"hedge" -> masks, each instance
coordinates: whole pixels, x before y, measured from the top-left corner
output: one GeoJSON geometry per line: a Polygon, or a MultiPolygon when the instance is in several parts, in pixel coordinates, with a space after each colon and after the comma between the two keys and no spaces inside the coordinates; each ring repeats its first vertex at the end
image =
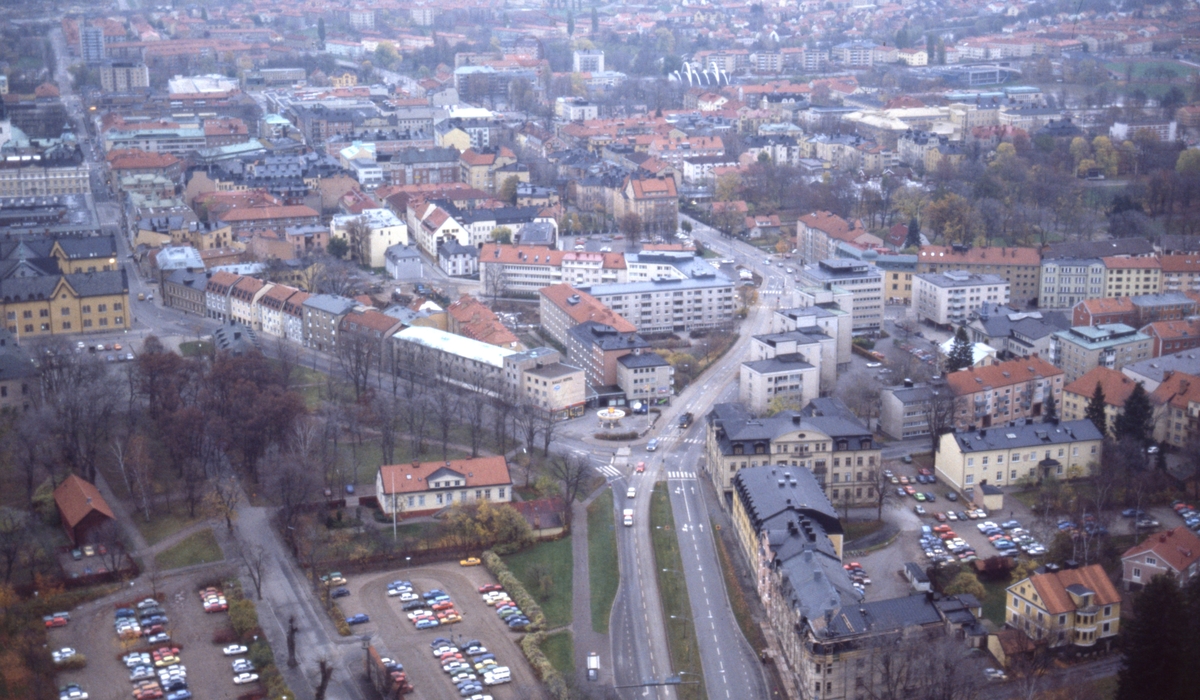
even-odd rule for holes
{"type": "Polygon", "coordinates": [[[527,659],[542,682],[546,685],[552,696],[558,700],[571,700],[571,695],[567,684],[558,670],[554,668],[542,651],[541,646],[546,636],[546,632],[540,631],[525,635],[520,639],[519,644],[527,659]]]}
{"type": "Polygon", "coordinates": [[[545,616],[540,606],[528,592],[524,585],[511,571],[497,554],[491,550],[485,550],[481,556],[484,565],[496,578],[508,594],[530,621],[530,629],[542,629],[545,624],[545,616]]]}
{"type": "Polygon", "coordinates": [[[618,433],[596,433],[593,437],[598,440],[621,441],[635,440],[639,437],[639,433],[635,429],[635,431],[622,432],[618,433]]]}

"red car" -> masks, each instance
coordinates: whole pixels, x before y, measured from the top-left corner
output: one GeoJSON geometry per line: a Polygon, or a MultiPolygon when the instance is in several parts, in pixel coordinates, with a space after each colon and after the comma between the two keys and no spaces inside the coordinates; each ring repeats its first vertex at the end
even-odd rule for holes
{"type": "Polygon", "coordinates": [[[496,591],[504,591],[503,586],[496,584],[488,584],[481,586],[478,590],[480,594],[484,593],[496,591]]]}
{"type": "Polygon", "coordinates": [[[645,470],[645,462],[638,462],[636,466],[635,471],[638,473],[643,473],[645,470]]]}
{"type": "Polygon", "coordinates": [[[453,603],[449,601],[445,601],[443,602],[432,605],[431,608],[432,610],[437,611],[447,610],[453,608],[453,603]]]}
{"type": "Polygon", "coordinates": [[[66,618],[60,617],[52,617],[45,620],[45,625],[47,628],[58,627],[66,626],[68,622],[66,618]]]}

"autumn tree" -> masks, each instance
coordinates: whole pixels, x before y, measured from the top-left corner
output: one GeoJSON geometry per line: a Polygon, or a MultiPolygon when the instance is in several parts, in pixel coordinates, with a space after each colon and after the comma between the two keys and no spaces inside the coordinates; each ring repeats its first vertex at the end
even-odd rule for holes
{"type": "Polygon", "coordinates": [[[619,219],[618,224],[619,230],[631,241],[636,242],[641,240],[644,229],[642,218],[635,212],[628,212],[619,219]]]}

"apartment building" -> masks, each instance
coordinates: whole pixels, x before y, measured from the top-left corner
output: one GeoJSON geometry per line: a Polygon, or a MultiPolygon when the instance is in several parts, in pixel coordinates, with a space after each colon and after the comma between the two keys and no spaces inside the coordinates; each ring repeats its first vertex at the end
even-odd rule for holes
{"type": "Polygon", "coordinates": [[[827,211],[820,211],[800,216],[797,220],[797,252],[803,262],[812,263],[837,257],[837,244],[842,242],[867,246],[876,242],[881,244],[882,240],[868,233],[859,220],[849,221],[827,211]]]}
{"type": "Polygon", "coordinates": [[[1163,293],[1174,292],[1200,292],[1200,254],[1191,254],[1167,255],[1160,256],[1161,274],[1161,285],[1163,293]]]}
{"type": "Polygon", "coordinates": [[[1112,297],[1157,294],[1162,291],[1162,271],[1160,261],[1154,257],[1102,257],[1105,268],[1104,297],[1112,297]]]}
{"type": "Polygon", "coordinates": [[[523,296],[536,296],[543,287],[560,284],[569,284],[577,289],[597,285],[619,284],[628,280],[625,256],[620,253],[600,253],[556,250],[547,246],[513,245],[486,242],[479,251],[480,286],[484,293],[523,296]]]}
{"type": "Polygon", "coordinates": [[[1161,442],[1166,442],[1177,448],[1185,448],[1194,444],[1194,440],[1200,436],[1200,372],[1194,364],[1189,371],[1177,371],[1164,375],[1163,381],[1151,392],[1150,399],[1155,408],[1154,419],[1154,440],[1161,442]]]}
{"type": "Polygon", "coordinates": [[[829,290],[835,287],[849,291],[853,297],[852,326],[853,332],[876,332],[883,326],[883,273],[867,262],[849,259],[833,258],[805,265],[797,271],[797,279],[802,285],[829,290]]]}
{"type": "Polygon", "coordinates": [[[1043,260],[1041,267],[1041,290],[1038,302],[1040,307],[1053,309],[1074,307],[1085,300],[1103,298],[1105,290],[1105,278],[1106,270],[1103,259],[1095,258],[1085,259],[1057,258],[1043,260]]]}
{"type": "Polygon", "coordinates": [[[1070,327],[1072,322],[1060,311],[1018,311],[1008,306],[998,305],[986,305],[979,309],[976,316],[966,326],[969,338],[974,343],[983,343],[997,350],[1001,359],[1031,355],[1048,356],[1052,334],[1070,327]]]}
{"type": "Polygon", "coordinates": [[[716,404],[706,419],[706,449],[710,475],[719,493],[730,496],[734,488],[734,480],[740,470],[766,465],[808,470],[828,500],[835,505],[864,505],[876,502],[877,470],[881,468],[881,452],[869,429],[836,399],[826,399],[829,405],[814,409],[811,402],[803,411],[784,411],[769,417],[757,418],[745,405],[738,403],[716,404]]]}
{"type": "Polygon", "coordinates": [[[1110,433],[1114,422],[1123,410],[1125,402],[1138,383],[1120,371],[1104,367],[1095,367],[1079,378],[1067,384],[1063,390],[1063,398],[1060,414],[1065,421],[1081,420],[1086,417],[1087,409],[1098,385],[1104,394],[1106,423],[1105,432],[1110,433]]]}
{"type": "Polygon", "coordinates": [[[1120,595],[1099,563],[1076,568],[1035,574],[1006,588],[1006,626],[1021,631],[1030,639],[1056,649],[1071,649],[1079,654],[1099,649],[1106,651],[1111,649],[1119,632],[1121,601],[1120,595]]]}
{"type": "Polygon", "coordinates": [[[1064,371],[1040,357],[1031,356],[982,367],[972,367],[946,375],[946,383],[955,398],[953,425],[958,431],[977,426],[984,428],[1042,416],[1047,398],[1053,396],[1056,406],[1061,405],[1064,371]]]}
{"type": "Polygon", "coordinates": [[[1036,248],[1004,247],[999,248],[989,247],[979,248],[960,246],[922,246],[918,254],[917,272],[921,274],[960,270],[975,274],[991,274],[999,276],[1009,283],[1011,303],[1018,308],[1030,305],[1038,299],[1041,274],[1041,256],[1036,248]]]}
{"type": "Polygon", "coordinates": [[[628,402],[641,401],[649,405],[667,405],[674,394],[674,369],[659,353],[649,352],[624,354],[617,359],[617,386],[623,391],[628,402]]]}
{"type": "Polygon", "coordinates": [[[330,239],[340,238],[348,243],[352,260],[373,268],[383,268],[387,265],[386,255],[387,249],[392,246],[409,244],[408,228],[405,222],[388,209],[382,208],[369,208],[356,215],[337,215],[332,218],[329,230],[330,239]],[[365,232],[351,236],[350,229],[355,226],[365,226],[365,232]]]}
{"type": "Polygon", "coordinates": [[[948,270],[940,273],[916,274],[914,281],[914,307],[917,317],[939,326],[955,326],[965,324],[971,316],[975,315],[986,305],[1008,304],[1010,285],[1000,276],[989,274],[973,274],[964,270],[948,270]]]}
{"type": "Polygon", "coordinates": [[[942,400],[952,400],[952,395],[944,383],[933,384],[919,383],[906,379],[901,385],[883,388],[880,393],[880,407],[879,430],[892,439],[907,439],[927,436],[932,433],[934,420],[932,415],[933,407],[939,396],[950,398],[942,400]]]}
{"type": "Polygon", "coordinates": [[[1122,580],[1125,590],[1137,591],[1157,576],[1166,576],[1176,581],[1181,588],[1186,587],[1200,571],[1200,538],[1183,524],[1172,529],[1152,534],[1142,542],[1133,546],[1122,554],[1122,580]]]}
{"type": "MultiPolygon", "coordinates": [[[[701,260],[690,255],[685,261],[676,260],[672,266],[677,272],[681,266],[688,272],[686,277],[677,276],[661,277],[645,281],[580,286],[578,287],[635,325],[640,332],[683,332],[719,327],[732,321],[735,309],[733,281],[701,260]]],[[[643,253],[638,257],[643,261],[652,256],[643,253]]]]}
{"type": "Polygon", "coordinates": [[[330,294],[313,294],[303,301],[303,329],[305,346],[321,351],[335,352],[337,348],[338,332],[341,321],[356,305],[354,300],[330,294]]]}
{"type": "Polygon", "coordinates": [[[586,321],[571,328],[568,332],[566,347],[569,361],[583,369],[588,385],[599,393],[622,393],[617,388],[617,361],[623,356],[629,354],[639,354],[651,352],[650,345],[635,332],[622,332],[611,326],[593,321],[586,321]]]}
{"type": "Polygon", "coordinates": [[[224,322],[232,319],[230,308],[230,294],[234,285],[241,279],[240,275],[224,271],[215,271],[208,277],[205,287],[205,298],[206,316],[224,322]]]}
{"type": "Polygon", "coordinates": [[[1140,332],[1150,337],[1153,343],[1151,357],[1157,357],[1164,354],[1171,354],[1200,347],[1200,319],[1191,319],[1184,321],[1161,321],[1149,324],[1142,328],[1140,332]]]}
{"type": "Polygon", "coordinates": [[[148,67],[143,63],[120,61],[112,61],[101,64],[99,69],[101,88],[103,92],[125,92],[137,90],[144,90],[149,88],[149,76],[148,67]]]}
{"type": "Polygon", "coordinates": [[[832,393],[836,382],[836,339],[822,332],[817,327],[807,327],[803,330],[795,330],[752,337],[748,360],[740,365],[739,400],[757,415],[766,413],[775,399],[781,399],[797,410],[816,397],[832,393]]]}
{"type": "Polygon", "coordinates": [[[565,347],[570,329],[581,323],[592,321],[609,326],[622,333],[632,333],[637,331],[635,326],[588,294],[577,290],[567,284],[557,284],[544,287],[539,290],[539,306],[542,329],[554,340],[565,347]]]}
{"type": "Polygon", "coordinates": [[[1046,423],[1026,421],[995,425],[991,427],[942,434],[935,457],[935,470],[941,479],[959,491],[989,485],[998,487],[1022,484],[1032,481],[1040,482],[1048,478],[1063,479],[1085,478],[1091,475],[1099,463],[1104,436],[1088,419],[1046,423]]]}
{"type": "Polygon", "coordinates": [[[1150,337],[1125,324],[1105,324],[1097,326],[1078,326],[1055,333],[1052,337],[1049,361],[1064,371],[1067,384],[1074,381],[1095,367],[1101,366],[1119,370],[1127,364],[1152,357],[1153,342],[1150,337]]]}

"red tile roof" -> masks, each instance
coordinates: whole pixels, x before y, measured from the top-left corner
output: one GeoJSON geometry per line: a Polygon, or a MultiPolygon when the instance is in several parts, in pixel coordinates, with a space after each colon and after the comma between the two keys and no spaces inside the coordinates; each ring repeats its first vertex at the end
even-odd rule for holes
{"type": "Polygon", "coordinates": [[[1051,614],[1058,614],[1076,611],[1076,606],[1067,590],[1069,586],[1079,584],[1094,592],[1093,605],[1107,605],[1120,603],[1120,595],[1101,566],[1096,564],[1075,569],[1068,569],[1054,573],[1036,574],[1029,579],[1041,598],[1045,609],[1051,614]]]}
{"type": "Polygon", "coordinates": [[[1181,525],[1171,530],[1154,534],[1141,543],[1130,548],[1122,554],[1122,560],[1137,556],[1150,551],[1177,572],[1183,572],[1200,558],[1200,539],[1185,526],[1181,525]]]}
{"type": "Polygon", "coordinates": [[[1040,357],[1029,357],[1016,359],[984,367],[974,367],[951,373],[946,377],[946,381],[956,396],[969,395],[983,390],[988,387],[994,388],[1020,384],[1039,377],[1044,378],[1062,375],[1063,371],[1040,357]]]}
{"type": "Polygon", "coordinates": [[[312,218],[319,217],[319,213],[306,205],[285,205],[281,206],[255,207],[238,207],[230,210],[220,215],[221,220],[227,222],[258,221],[276,219],[305,218],[312,218]]]}
{"type": "Polygon", "coordinates": [[[436,477],[434,481],[440,481],[443,477],[456,478],[463,482],[459,487],[446,487],[446,491],[455,488],[474,488],[511,485],[511,478],[506,460],[502,455],[459,460],[390,465],[382,465],[378,471],[383,495],[415,493],[435,490],[429,486],[429,477],[436,477]]]}
{"type": "Polygon", "coordinates": [[[1087,399],[1093,396],[1097,383],[1099,383],[1105,396],[1105,404],[1116,407],[1123,407],[1126,400],[1133,390],[1137,383],[1119,371],[1104,367],[1096,367],[1065,387],[1064,391],[1079,395],[1087,399]]]}
{"type": "Polygon", "coordinates": [[[1181,372],[1173,372],[1164,377],[1163,381],[1150,395],[1151,401],[1157,405],[1168,404],[1177,409],[1187,410],[1190,403],[1200,403],[1200,374],[1188,374],[1181,372]]]}
{"type": "Polygon", "coordinates": [[[1195,272],[1200,273],[1200,254],[1190,254],[1186,255],[1168,255],[1160,257],[1160,264],[1164,272],[1195,272]]]}
{"type": "Polygon", "coordinates": [[[515,347],[519,341],[515,334],[503,325],[495,314],[478,300],[465,294],[463,297],[449,306],[446,310],[452,318],[459,334],[486,343],[502,347],[515,347]]]}
{"type": "Polygon", "coordinates": [[[959,252],[948,246],[922,246],[919,253],[918,262],[925,263],[952,264],[975,264],[1039,266],[1042,261],[1038,249],[1017,247],[973,247],[964,252],[959,252]]]}
{"type": "Polygon", "coordinates": [[[73,528],[93,511],[98,512],[110,519],[115,519],[113,512],[103,497],[94,485],[73,474],[67,477],[55,490],[53,494],[55,502],[69,528],[73,528]]]}
{"type": "Polygon", "coordinates": [[[559,284],[541,288],[538,292],[549,301],[568,315],[576,324],[592,321],[611,326],[619,332],[626,333],[636,332],[637,328],[622,316],[600,302],[589,294],[577,290],[567,284],[559,284]],[[578,303],[572,304],[567,300],[575,294],[579,297],[578,303]]]}
{"type": "Polygon", "coordinates": [[[634,179],[630,181],[634,199],[667,199],[677,197],[677,193],[674,178],[670,177],[656,178],[634,179]]]}
{"type": "Polygon", "coordinates": [[[1105,257],[1101,258],[1105,265],[1106,269],[1150,269],[1161,268],[1161,264],[1157,258],[1153,257],[1105,257]]]}
{"type": "Polygon", "coordinates": [[[1077,304],[1087,310],[1091,315],[1104,314],[1131,313],[1135,310],[1131,297],[1115,297],[1113,298],[1101,298],[1089,299],[1082,301],[1077,304]]]}

